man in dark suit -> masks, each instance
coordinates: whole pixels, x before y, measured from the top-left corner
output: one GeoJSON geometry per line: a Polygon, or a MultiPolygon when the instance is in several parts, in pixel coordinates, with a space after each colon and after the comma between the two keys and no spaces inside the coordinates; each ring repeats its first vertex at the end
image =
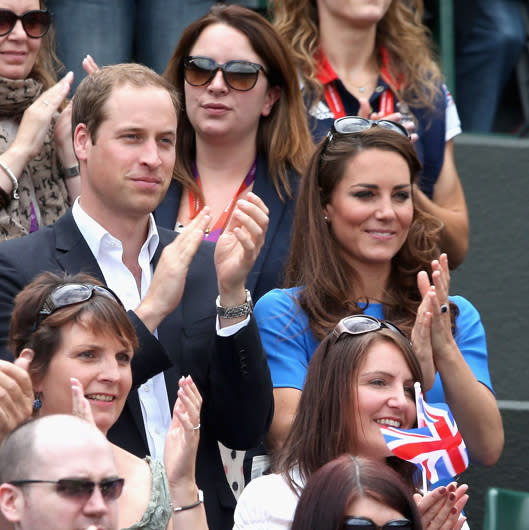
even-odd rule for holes
{"type": "Polygon", "coordinates": [[[104,68],[84,79],[76,93],[72,113],[74,147],[80,164],[81,196],[71,209],[53,225],[28,236],[0,244],[0,353],[8,359],[5,345],[14,296],[42,271],[87,272],[102,280],[120,296],[137,331],[141,347],[133,362],[133,377],[140,390],[131,393],[121,417],[108,434],[110,440],[141,457],[149,453],[159,458],[163,453],[163,441],[176,397],[178,377],[191,374],[203,397],[200,444],[197,459],[197,483],[204,492],[208,523],[213,530],[231,528],[235,500],[228,486],[220,458],[217,440],[234,449],[247,449],[256,445],[267,432],[273,409],[272,389],[267,363],[251,311],[252,305],[244,285],[263,243],[268,222],[267,207],[255,194],[238,202],[228,226],[215,247],[200,241],[211,219],[206,207],[175,239],[175,233],[156,227],[151,214],[163,197],[171,180],[175,158],[176,114],[177,97],[170,85],[155,73],[140,65],[126,64],[104,68]]]}

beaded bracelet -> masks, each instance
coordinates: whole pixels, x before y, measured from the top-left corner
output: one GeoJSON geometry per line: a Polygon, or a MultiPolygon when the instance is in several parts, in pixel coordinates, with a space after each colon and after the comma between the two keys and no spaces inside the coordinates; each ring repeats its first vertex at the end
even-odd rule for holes
{"type": "Polygon", "coordinates": [[[197,502],[194,503],[189,505],[177,507],[173,507],[173,512],[179,512],[187,510],[192,509],[198,506],[202,503],[204,502],[204,498],[203,491],[199,489],[198,492],[198,498],[197,502]]]}

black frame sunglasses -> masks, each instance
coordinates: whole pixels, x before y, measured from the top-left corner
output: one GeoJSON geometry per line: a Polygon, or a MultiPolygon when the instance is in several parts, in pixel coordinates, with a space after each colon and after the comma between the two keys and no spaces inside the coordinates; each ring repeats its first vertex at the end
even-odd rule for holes
{"type": "Polygon", "coordinates": [[[90,284],[84,284],[73,283],[62,285],[56,288],[45,300],[34,325],[33,330],[36,330],[43,320],[59,309],[89,300],[96,293],[106,297],[116,302],[122,307],[124,307],[118,296],[108,287],[90,284]]]}
{"type": "Polygon", "coordinates": [[[347,517],[344,522],[343,527],[344,530],[356,529],[367,530],[392,530],[396,529],[405,530],[413,530],[414,526],[412,521],[408,519],[396,519],[388,521],[382,526],[377,525],[375,522],[368,518],[360,517],[347,517]]]}
{"type": "Polygon", "coordinates": [[[372,120],[357,116],[345,116],[335,120],[328,133],[326,138],[328,143],[332,142],[336,134],[343,135],[345,136],[365,131],[373,127],[378,127],[393,131],[402,135],[409,139],[410,137],[408,130],[400,123],[385,119],[377,120],[372,120]]]}
{"type": "Polygon", "coordinates": [[[336,326],[331,333],[335,339],[334,343],[338,342],[343,335],[360,335],[377,331],[384,328],[388,329],[399,334],[409,342],[408,336],[394,324],[388,321],[378,319],[369,315],[361,314],[357,314],[343,318],[336,326]]]}
{"type": "Polygon", "coordinates": [[[87,502],[92,495],[96,486],[99,488],[102,496],[106,501],[110,501],[118,499],[122,493],[124,482],[124,478],[110,478],[104,479],[97,483],[88,479],[78,478],[67,478],[56,480],[22,480],[10,481],[9,483],[15,486],[22,486],[32,484],[54,484],[56,487],[56,492],[63,497],[83,502],[87,502]]]}
{"type": "Polygon", "coordinates": [[[23,28],[28,37],[35,39],[42,38],[48,32],[51,25],[52,18],[50,12],[44,9],[42,10],[31,10],[19,15],[8,9],[0,9],[0,36],[8,35],[14,28],[18,20],[21,20],[23,28]]]}
{"type": "Polygon", "coordinates": [[[217,63],[214,59],[203,56],[187,56],[184,60],[184,78],[186,82],[193,86],[204,86],[211,82],[219,69],[222,71],[223,78],[227,86],[238,91],[248,91],[255,87],[261,70],[266,77],[268,77],[263,65],[243,60],[232,60],[222,64],[217,63]]]}

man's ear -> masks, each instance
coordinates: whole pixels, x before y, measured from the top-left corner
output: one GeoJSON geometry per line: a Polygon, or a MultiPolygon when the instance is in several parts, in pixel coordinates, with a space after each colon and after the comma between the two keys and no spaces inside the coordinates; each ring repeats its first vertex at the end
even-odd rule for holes
{"type": "Polygon", "coordinates": [[[76,127],[73,136],[73,142],[74,150],[76,155],[79,160],[86,160],[87,156],[87,150],[92,144],[91,135],[85,123],[79,123],[76,127]]]}
{"type": "Polygon", "coordinates": [[[6,483],[0,484],[0,510],[3,517],[0,515],[0,528],[4,528],[6,526],[2,522],[3,518],[12,523],[20,522],[23,508],[24,508],[24,500],[22,490],[16,486],[6,483]]]}

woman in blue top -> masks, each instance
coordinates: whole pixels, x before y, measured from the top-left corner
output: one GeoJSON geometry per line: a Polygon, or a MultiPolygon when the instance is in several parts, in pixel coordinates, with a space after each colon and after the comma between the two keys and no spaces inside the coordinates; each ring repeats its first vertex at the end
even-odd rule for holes
{"type": "Polygon", "coordinates": [[[318,147],[301,182],[286,277],[287,289],[270,291],[254,308],[274,383],[275,411],[268,441],[272,449],[282,446],[294,417],[309,362],[318,344],[341,318],[349,314],[364,313],[395,322],[410,335],[420,360],[425,382],[424,386],[430,401],[446,401],[452,410],[473,460],[490,466],[496,462],[503,448],[503,430],[488,371],[485,333],[477,310],[463,297],[448,297],[449,275],[447,256],[438,251],[439,221],[422,211],[415,202],[413,187],[420,165],[405,129],[398,124],[386,121],[373,122],[359,117],[347,117],[336,121],[328,136],[318,147]]]}

